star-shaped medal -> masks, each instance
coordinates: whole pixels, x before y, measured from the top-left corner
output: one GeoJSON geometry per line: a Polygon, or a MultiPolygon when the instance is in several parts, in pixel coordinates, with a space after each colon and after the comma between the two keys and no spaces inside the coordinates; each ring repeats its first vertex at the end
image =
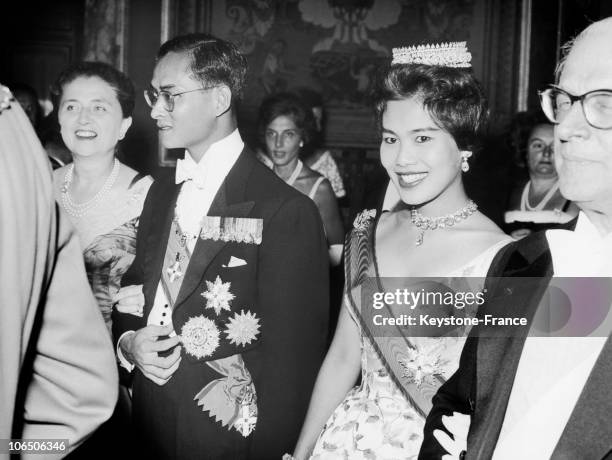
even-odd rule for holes
{"type": "Polygon", "coordinates": [[[230,311],[230,302],[236,297],[230,292],[231,282],[222,283],[221,277],[217,276],[214,282],[205,281],[208,289],[201,294],[206,300],[206,308],[213,308],[215,312],[218,316],[222,310],[230,311]]]}

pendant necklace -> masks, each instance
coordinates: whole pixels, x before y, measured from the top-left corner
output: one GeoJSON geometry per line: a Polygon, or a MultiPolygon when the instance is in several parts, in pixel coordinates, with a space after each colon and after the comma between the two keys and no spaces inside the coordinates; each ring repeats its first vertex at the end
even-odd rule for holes
{"type": "Polygon", "coordinates": [[[473,200],[469,200],[465,206],[454,213],[432,218],[423,215],[415,208],[411,208],[411,221],[420,231],[414,244],[419,247],[423,242],[425,231],[430,230],[442,229],[447,227],[451,227],[459,222],[468,218],[477,211],[477,205],[473,200]]]}

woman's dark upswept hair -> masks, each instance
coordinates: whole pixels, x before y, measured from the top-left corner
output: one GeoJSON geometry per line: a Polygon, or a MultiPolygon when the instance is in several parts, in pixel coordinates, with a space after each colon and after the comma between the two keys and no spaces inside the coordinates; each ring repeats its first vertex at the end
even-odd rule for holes
{"type": "Polygon", "coordinates": [[[300,97],[292,93],[285,92],[272,95],[266,98],[262,103],[259,110],[258,121],[258,139],[264,149],[266,146],[265,137],[265,133],[268,126],[273,120],[280,116],[286,116],[291,118],[300,132],[304,144],[308,144],[312,139],[316,130],[316,124],[311,110],[303,101],[300,97]]]}
{"type": "Polygon", "coordinates": [[[414,97],[421,102],[436,124],[452,136],[460,150],[476,151],[486,128],[488,117],[487,103],[481,87],[469,69],[415,64],[396,64],[389,66],[379,74],[372,94],[378,123],[380,128],[383,114],[389,101],[396,101],[414,97]]]}
{"type": "Polygon", "coordinates": [[[126,75],[112,66],[102,62],[86,61],[73,64],[62,71],[51,88],[52,101],[55,108],[58,108],[63,94],[64,87],[68,84],[80,77],[96,77],[101,79],[111,86],[115,92],[122,110],[123,118],[127,118],[131,116],[133,112],[135,101],[135,92],[133,83],[126,75]]]}
{"type": "Polygon", "coordinates": [[[231,91],[233,102],[241,99],[247,71],[247,60],[233,43],[202,33],[194,33],[175,37],[169,40],[160,47],[157,56],[157,62],[169,53],[188,53],[191,59],[190,69],[194,76],[206,87],[213,85],[226,85],[231,91]]]}

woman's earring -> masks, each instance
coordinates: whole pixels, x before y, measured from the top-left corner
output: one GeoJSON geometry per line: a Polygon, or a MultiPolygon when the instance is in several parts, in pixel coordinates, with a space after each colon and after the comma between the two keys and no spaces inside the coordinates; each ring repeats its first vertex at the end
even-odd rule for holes
{"type": "Polygon", "coordinates": [[[468,162],[468,158],[472,157],[472,152],[468,151],[463,151],[461,154],[461,170],[464,172],[468,172],[470,167],[468,162]]]}
{"type": "Polygon", "coordinates": [[[302,141],[300,141],[299,146],[300,148],[304,146],[304,142],[302,141]]]}

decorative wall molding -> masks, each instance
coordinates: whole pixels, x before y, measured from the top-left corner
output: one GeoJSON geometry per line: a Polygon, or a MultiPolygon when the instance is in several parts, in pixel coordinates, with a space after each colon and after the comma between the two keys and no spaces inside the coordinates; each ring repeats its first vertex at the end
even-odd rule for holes
{"type": "Polygon", "coordinates": [[[528,107],[530,65],[531,47],[532,10],[532,0],[523,0],[521,6],[520,33],[518,77],[517,106],[517,111],[526,111],[528,107]]]}
{"type": "MultiPolygon", "coordinates": [[[[295,0],[291,2],[240,0],[162,0],[162,30],[168,31],[162,38],[195,31],[208,32],[237,43],[248,57],[250,68],[241,115],[243,133],[248,140],[254,139],[257,109],[265,93],[300,86],[309,86],[324,93],[327,115],[326,140],[330,147],[360,147],[374,150],[378,148],[378,139],[371,111],[364,101],[373,72],[388,60],[388,51],[393,47],[414,43],[467,40],[473,52],[474,71],[486,90],[495,124],[504,125],[522,103],[518,98],[526,89],[518,90],[520,76],[525,70],[525,61],[518,58],[529,50],[521,43],[521,0],[442,0],[436,3],[423,0],[375,0],[360,9],[341,1],[344,11],[332,10],[337,2],[316,0],[295,0]],[[376,17],[367,15],[376,8],[376,17]]],[[[160,150],[160,160],[164,165],[168,160],[168,153],[160,150]]]]}

